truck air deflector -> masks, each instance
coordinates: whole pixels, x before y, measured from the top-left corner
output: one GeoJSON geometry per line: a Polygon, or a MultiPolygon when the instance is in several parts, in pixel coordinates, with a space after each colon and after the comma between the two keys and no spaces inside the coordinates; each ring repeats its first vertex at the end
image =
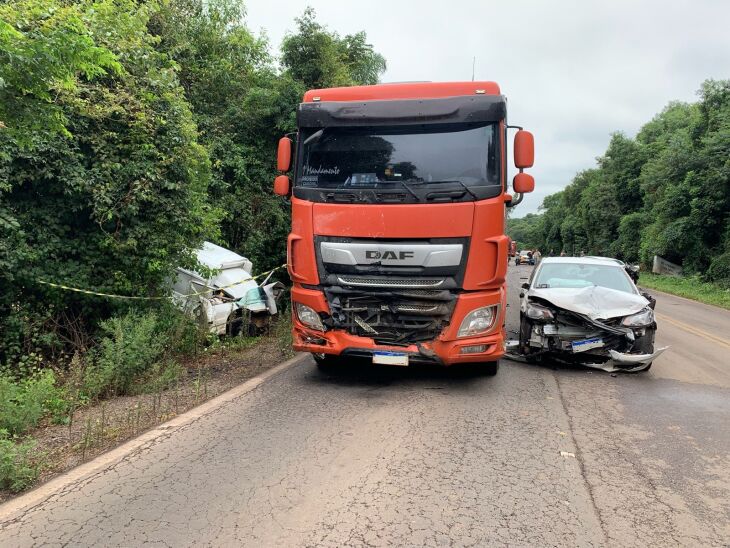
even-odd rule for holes
{"type": "Polygon", "coordinates": [[[301,103],[297,111],[297,122],[299,127],[316,128],[347,126],[408,125],[430,123],[434,124],[477,123],[498,122],[506,117],[506,104],[504,96],[477,95],[473,96],[414,100],[301,103]]]}

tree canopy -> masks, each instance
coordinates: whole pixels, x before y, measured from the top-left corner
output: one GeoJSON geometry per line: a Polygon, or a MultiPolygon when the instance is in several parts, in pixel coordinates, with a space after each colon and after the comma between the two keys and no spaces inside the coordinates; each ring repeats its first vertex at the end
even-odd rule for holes
{"type": "Polygon", "coordinates": [[[613,135],[604,155],[598,159],[596,168],[579,173],[565,189],[546,198],[540,208],[540,214],[508,220],[508,233],[519,243],[557,254],[564,250],[569,254],[585,253],[618,257],[626,261],[650,264],[655,254],[682,265],[687,272],[700,274],[710,280],[730,288],[730,81],[708,80],[701,86],[697,103],[672,103],[643,127],[633,140],[618,132],[613,135]]]}
{"type": "Polygon", "coordinates": [[[283,42],[279,65],[265,37],[248,30],[241,0],[8,0],[0,5],[0,285],[0,366],[7,365],[32,348],[51,354],[66,346],[72,328],[94,333],[99,323],[125,305],[41,286],[39,279],[112,293],[141,296],[163,294],[176,265],[193,265],[194,250],[207,238],[248,256],[260,271],[284,262],[289,221],[287,204],[271,194],[277,138],[294,129],[295,108],[308,86],[374,84],[386,66],[362,33],[342,37],[318,23],[313,10],[307,9],[283,42]]]}

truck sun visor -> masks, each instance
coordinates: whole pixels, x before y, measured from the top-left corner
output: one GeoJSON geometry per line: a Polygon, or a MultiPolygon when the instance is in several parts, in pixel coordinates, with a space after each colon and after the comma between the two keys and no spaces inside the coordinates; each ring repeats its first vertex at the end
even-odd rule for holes
{"type": "Polygon", "coordinates": [[[506,104],[504,96],[477,95],[473,96],[415,100],[301,103],[296,114],[299,127],[371,126],[376,125],[409,125],[421,123],[448,123],[495,122],[504,119],[506,115],[506,104]]]}

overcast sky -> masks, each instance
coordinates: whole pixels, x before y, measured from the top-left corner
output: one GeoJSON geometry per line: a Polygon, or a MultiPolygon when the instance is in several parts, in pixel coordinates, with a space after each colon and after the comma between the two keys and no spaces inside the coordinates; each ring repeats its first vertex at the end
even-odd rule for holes
{"type": "Polygon", "coordinates": [[[422,80],[439,81],[470,80],[472,73],[472,58],[476,56],[476,80],[495,80],[508,98],[509,122],[533,131],[536,139],[536,166],[530,171],[536,178],[536,189],[515,211],[517,217],[536,211],[544,197],[566,186],[577,172],[595,165],[595,158],[603,154],[613,131],[622,131],[631,136],[671,100],[693,101],[702,80],[730,78],[730,0],[657,1],[470,0],[369,0],[362,2],[342,0],[248,0],[246,21],[253,32],[264,29],[277,53],[281,39],[308,4],[315,8],[319,21],[342,35],[364,30],[377,51],[386,57],[389,67],[382,78],[384,82],[422,80]]]}

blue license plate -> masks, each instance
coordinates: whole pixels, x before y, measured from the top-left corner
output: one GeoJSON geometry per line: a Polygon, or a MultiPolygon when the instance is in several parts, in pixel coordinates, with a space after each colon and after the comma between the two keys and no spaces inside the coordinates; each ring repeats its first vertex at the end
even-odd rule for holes
{"type": "Polygon", "coordinates": [[[575,353],[583,352],[592,349],[596,348],[600,348],[604,346],[604,344],[601,338],[592,338],[579,341],[573,341],[571,344],[572,351],[575,353]]]}

